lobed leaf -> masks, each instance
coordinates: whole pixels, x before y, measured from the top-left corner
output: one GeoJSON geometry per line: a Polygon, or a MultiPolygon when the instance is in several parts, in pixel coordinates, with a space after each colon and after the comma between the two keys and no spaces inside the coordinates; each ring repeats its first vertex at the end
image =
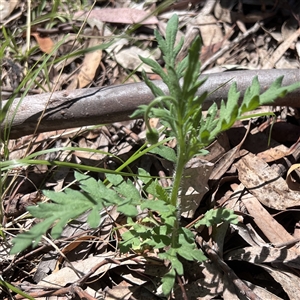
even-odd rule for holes
{"type": "Polygon", "coordinates": [[[163,145],[159,145],[159,146],[155,148],[148,152],[152,153],[157,154],[164,158],[165,159],[170,161],[174,163],[176,162],[176,155],[175,150],[167,146],[163,145]]]}
{"type": "Polygon", "coordinates": [[[175,58],[173,52],[176,39],[176,37],[178,29],[178,17],[175,13],[170,19],[167,24],[166,31],[166,37],[167,53],[165,53],[167,60],[166,62],[170,65],[174,65],[175,61],[175,58]]]}
{"type": "Polygon", "coordinates": [[[91,211],[88,217],[88,222],[91,227],[97,227],[100,222],[100,217],[99,213],[103,208],[111,205],[118,204],[118,210],[128,216],[136,216],[138,212],[136,206],[141,200],[140,194],[131,181],[125,182],[122,176],[114,174],[107,174],[108,180],[115,185],[110,189],[105,186],[101,180],[97,181],[91,177],[75,171],[75,178],[77,179],[82,190],[80,191],[69,189],[59,193],[51,191],[43,191],[45,196],[52,200],[52,203],[41,203],[36,206],[31,206],[26,209],[35,217],[44,220],[34,226],[27,232],[18,235],[13,241],[12,253],[17,253],[25,249],[29,246],[35,247],[40,241],[42,237],[52,225],[54,225],[51,231],[52,237],[55,239],[59,237],[64,227],[71,219],[75,219],[87,211],[91,211]]]}
{"type": "Polygon", "coordinates": [[[184,75],[183,88],[182,86],[183,96],[185,99],[188,95],[190,90],[196,91],[193,89],[195,86],[196,81],[197,83],[197,78],[199,77],[199,73],[200,65],[199,58],[201,46],[201,41],[199,37],[197,37],[194,41],[192,45],[189,50],[188,59],[188,65],[184,75]]]}
{"type": "MultiPolygon", "coordinates": [[[[145,81],[145,82],[149,88],[150,88],[154,96],[157,97],[164,96],[164,92],[157,86],[151,81],[149,80],[144,71],[143,72],[143,77],[145,81]]],[[[147,107],[146,104],[145,106],[147,107]]]]}
{"type": "Polygon", "coordinates": [[[297,82],[288,86],[286,86],[282,87],[283,76],[277,78],[268,89],[268,90],[263,93],[260,97],[260,104],[263,105],[271,103],[275,100],[280,97],[283,97],[288,93],[300,88],[300,82],[297,82]]]}
{"type": "Polygon", "coordinates": [[[206,212],[203,218],[196,223],[195,226],[196,228],[200,226],[201,225],[206,225],[207,227],[211,226],[216,225],[223,222],[228,222],[233,224],[237,224],[238,222],[238,216],[234,214],[233,210],[222,208],[218,208],[220,209],[212,209],[206,212]]]}
{"type": "MultiPolygon", "coordinates": [[[[158,74],[163,80],[167,85],[169,80],[167,75],[161,66],[155,61],[151,59],[140,56],[139,57],[141,60],[143,62],[151,67],[154,73],[158,74]]],[[[143,71],[143,76],[146,83],[147,83],[146,79],[147,77],[143,71]]],[[[158,95],[154,94],[156,96],[163,96],[164,94],[163,92],[162,95],[158,95]]],[[[149,83],[149,78],[148,81],[149,83]]]]}
{"type": "Polygon", "coordinates": [[[168,273],[165,274],[162,279],[162,290],[164,295],[169,295],[171,292],[175,283],[176,273],[173,267],[171,267],[168,273]]]}

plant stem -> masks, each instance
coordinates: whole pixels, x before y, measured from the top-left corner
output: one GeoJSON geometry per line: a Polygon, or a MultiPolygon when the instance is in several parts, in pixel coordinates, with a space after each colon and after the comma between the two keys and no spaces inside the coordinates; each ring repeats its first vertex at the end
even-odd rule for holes
{"type": "Polygon", "coordinates": [[[176,248],[178,244],[177,239],[178,241],[178,234],[179,222],[181,213],[179,196],[179,192],[185,165],[187,160],[186,155],[186,150],[187,148],[185,144],[185,134],[182,130],[181,122],[181,112],[179,112],[178,117],[179,121],[178,122],[178,128],[177,143],[178,141],[177,150],[177,161],[174,176],[174,180],[172,192],[171,197],[171,204],[177,208],[176,217],[174,223],[172,234],[171,243],[172,248],[176,248]]]}
{"type": "Polygon", "coordinates": [[[171,197],[171,204],[177,208],[176,214],[173,227],[171,241],[171,247],[173,248],[177,248],[178,242],[178,235],[179,223],[181,212],[180,206],[179,193],[181,182],[181,180],[183,173],[185,163],[184,162],[184,158],[183,156],[184,154],[181,150],[178,157],[175,173],[174,176],[174,180],[172,192],[171,197]]]}

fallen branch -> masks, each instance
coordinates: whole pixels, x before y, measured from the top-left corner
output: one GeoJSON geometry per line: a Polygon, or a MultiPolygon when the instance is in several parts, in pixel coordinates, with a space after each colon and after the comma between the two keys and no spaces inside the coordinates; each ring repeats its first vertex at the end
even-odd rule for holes
{"type": "MultiPolygon", "coordinates": [[[[99,88],[80,89],[69,92],[65,91],[44,94],[24,97],[23,99],[17,98],[13,101],[9,112],[0,129],[3,133],[4,128],[10,127],[10,138],[16,138],[33,133],[44,110],[45,112],[36,132],[43,132],[91,125],[112,123],[118,121],[124,121],[129,119],[129,115],[141,104],[147,104],[154,98],[151,92],[144,82],[99,88]]],[[[226,100],[230,82],[222,86],[225,83],[231,80],[237,82],[238,88],[243,95],[244,91],[251,83],[254,76],[258,75],[262,90],[266,90],[277,77],[284,75],[283,85],[289,85],[294,83],[300,81],[300,74],[299,70],[273,70],[240,71],[228,72],[211,74],[205,84],[199,89],[198,94],[202,94],[205,91],[216,91],[209,96],[203,105],[203,109],[207,109],[214,101],[219,105],[221,98],[226,100]]],[[[289,94],[284,98],[277,99],[272,105],[300,107],[299,90],[289,94]]],[[[166,86],[160,81],[155,81],[156,85],[166,91],[166,86]]],[[[7,103],[4,101],[3,106],[7,103]]]]}

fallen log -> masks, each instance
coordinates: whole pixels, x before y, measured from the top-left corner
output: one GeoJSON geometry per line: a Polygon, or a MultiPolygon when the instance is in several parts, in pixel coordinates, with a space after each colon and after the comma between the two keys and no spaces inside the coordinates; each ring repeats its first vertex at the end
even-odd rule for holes
{"type": "MultiPolygon", "coordinates": [[[[140,105],[149,103],[153,98],[151,91],[144,82],[99,88],[91,88],[56,92],[52,94],[49,93],[24,97],[21,101],[20,98],[15,98],[4,121],[1,125],[0,129],[3,133],[4,128],[10,127],[10,138],[16,138],[33,133],[44,110],[45,111],[36,133],[91,125],[112,123],[118,121],[122,121],[129,120],[129,115],[140,105]]],[[[245,70],[211,74],[203,86],[199,89],[198,94],[202,94],[205,91],[216,91],[209,96],[203,105],[204,110],[208,108],[213,102],[220,103],[221,99],[226,100],[228,91],[232,81],[236,81],[242,96],[246,89],[250,85],[254,76],[257,75],[260,83],[262,92],[268,88],[274,80],[280,76],[284,75],[283,86],[292,84],[296,82],[300,81],[300,70],[277,70],[273,69],[271,70],[259,70],[253,71],[245,70]],[[230,80],[230,82],[222,86],[222,85],[230,80]]],[[[287,95],[286,97],[277,99],[273,104],[275,106],[287,106],[300,107],[299,89],[287,95]]],[[[158,81],[154,83],[167,93],[167,88],[163,82],[158,81]]]]}

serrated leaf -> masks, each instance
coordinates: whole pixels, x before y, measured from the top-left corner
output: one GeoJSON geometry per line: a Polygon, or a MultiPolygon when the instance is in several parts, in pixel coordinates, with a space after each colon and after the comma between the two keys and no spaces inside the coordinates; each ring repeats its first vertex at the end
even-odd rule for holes
{"type": "Polygon", "coordinates": [[[267,91],[264,92],[260,97],[260,104],[263,105],[272,103],[275,100],[280,97],[284,97],[287,93],[295,90],[299,88],[300,88],[300,82],[295,83],[291,85],[282,87],[281,84],[282,84],[283,76],[281,76],[274,81],[267,91]]]}
{"type": "Polygon", "coordinates": [[[143,117],[147,108],[147,105],[140,105],[130,116],[130,118],[134,118],[143,117]]]}
{"type": "Polygon", "coordinates": [[[206,225],[207,227],[219,224],[220,223],[225,221],[233,224],[237,224],[238,222],[238,218],[231,209],[219,208],[217,209],[212,209],[206,212],[203,218],[196,223],[195,226],[196,228],[200,226],[201,225],[206,225]]]}
{"type": "Polygon", "coordinates": [[[164,202],[169,204],[170,202],[170,196],[166,189],[161,186],[162,185],[157,184],[156,187],[156,194],[157,198],[164,201],[164,202]]]}
{"type": "Polygon", "coordinates": [[[94,228],[98,227],[100,223],[100,219],[99,210],[97,207],[93,207],[93,208],[89,214],[87,220],[87,221],[90,226],[90,227],[94,228]]]}
{"type": "Polygon", "coordinates": [[[175,283],[176,273],[174,269],[172,267],[169,272],[164,275],[162,279],[162,290],[164,295],[167,296],[169,295],[172,290],[175,283]]]}
{"type": "Polygon", "coordinates": [[[160,49],[165,56],[168,52],[168,50],[166,42],[162,36],[161,36],[157,30],[154,30],[154,34],[155,36],[160,49]]]}
{"type": "Polygon", "coordinates": [[[179,78],[182,78],[184,75],[184,73],[188,65],[188,57],[185,57],[184,59],[177,64],[176,69],[176,73],[177,73],[179,78]]]}
{"type": "Polygon", "coordinates": [[[141,208],[142,210],[147,208],[153,211],[157,211],[161,213],[168,213],[172,214],[174,212],[174,208],[170,205],[164,201],[159,199],[158,200],[146,201],[141,204],[141,208]]]}
{"type": "MultiPolygon", "coordinates": [[[[179,53],[184,43],[184,39],[183,36],[175,47],[172,52],[172,54],[174,58],[175,59],[179,53]]],[[[176,74],[180,75],[179,73],[176,74]]],[[[177,72],[177,69],[176,70],[177,72]]],[[[179,77],[180,79],[180,76],[179,77]]]]}
{"type": "MultiPolygon", "coordinates": [[[[148,78],[145,73],[144,71],[143,73],[143,77],[145,81],[145,82],[149,88],[150,88],[152,92],[155,97],[164,96],[164,92],[156,85],[151,81],[148,78]]],[[[145,107],[147,108],[146,104],[145,107]]]]}
{"type": "Polygon", "coordinates": [[[177,100],[178,99],[184,100],[182,98],[182,93],[179,81],[179,78],[176,71],[173,66],[171,66],[167,65],[167,69],[168,73],[167,74],[169,82],[167,83],[169,90],[171,98],[172,97],[177,100]]]}
{"type": "Polygon", "coordinates": [[[170,162],[176,163],[177,157],[175,152],[174,149],[171,148],[167,146],[161,145],[159,145],[159,146],[151,150],[150,153],[158,154],[159,155],[167,160],[172,161],[170,162]]]}
{"type": "Polygon", "coordinates": [[[154,179],[150,178],[146,178],[146,176],[150,176],[150,174],[143,169],[141,168],[139,168],[138,170],[138,174],[142,177],[140,177],[141,181],[145,184],[144,189],[147,193],[154,195],[155,195],[157,182],[154,179]]]}
{"type": "Polygon", "coordinates": [[[13,254],[17,254],[19,253],[30,246],[35,247],[37,246],[41,239],[43,234],[45,233],[45,228],[49,229],[48,228],[53,224],[53,219],[49,219],[35,225],[28,231],[24,233],[19,234],[12,240],[13,246],[11,249],[10,253],[13,254]]]}
{"type": "Polygon", "coordinates": [[[141,198],[139,192],[134,185],[131,180],[128,179],[126,182],[121,175],[115,174],[106,174],[107,179],[114,185],[113,190],[118,192],[119,194],[124,196],[124,198],[119,198],[121,197],[117,198],[118,202],[114,203],[120,205],[123,203],[127,203],[129,199],[130,201],[133,205],[134,205],[139,202],[141,198]]]}
{"type": "Polygon", "coordinates": [[[188,66],[185,73],[184,78],[183,88],[182,89],[183,93],[183,97],[186,98],[188,95],[190,89],[194,87],[196,81],[199,76],[199,71],[200,65],[199,58],[199,54],[201,47],[201,41],[199,37],[197,37],[194,41],[189,50],[188,61],[188,66]]]}
{"type": "Polygon", "coordinates": [[[185,259],[189,261],[193,261],[194,259],[194,258],[191,251],[195,249],[190,249],[190,247],[184,247],[187,245],[182,245],[178,250],[178,255],[179,255],[185,259]]]}
{"type": "Polygon", "coordinates": [[[256,104],[257,105],[259,105],[259,100],[260,88],[258,80],[258,76],[255,76],[252,81],[252,82],[251,86],[246,89],[244,96],[243,101],[240,107],[239,111],[239,115],[240,115],[249,110],[250,106],[251,108],[251,110],[257,108],[256,104]]]}
{"type": "Polygon", "coordinates": [[[178,29],[178,17],[175,13],[170,19],[167,24],[166,31],[166,39],[167,51],[169,51],[165,54],[169,61],[166,62],[171,65],[173,65],[175,61],[175,58],[173,54],[174,44],[175,46],[176,37],[178,29]]]}
{"type": "Polygon", "coordinates": [[[135,206],[131,204],[125,204],[121,205],[118,205],[117,209],[119,212],[124,214],[125,215],[130,217],[134,217],[138,215],[138,211],[136,207],[137,206],[135,206]]]}
{"type": "Polygon", "coordinates": [[[116,187],[124,181],[123,177],[121,175],[115,174],[106,174],[106,177],[109,181],[111,183],[116,187]]]}
{"type": "Polygon", "coordinates": [[[85,212],[91,210],[88,219],[90,227],[97,227],[100,221],[99,212],[104,206],[118,204],[118,210],[129,216],[136,216],[138,212],[136,206],[140,201],[140,197],[139,193],[131,181],[125,182],[121,175],[111,174],[107,175],[109,181],[113,183],[115,190],[107,188],[100,180],[98,181],[89,176],[76,172],[75,176],[79,183],[82,191],[67,189],[63,192],[59,193],[51,191],[44,191],[45,196],[52,200],[54,203],[41,203],[36,206],[27,207],[32,216],[44,220],[38,224],[33,226],[29,231],[16,237],[13,241],[14,246],[12,251],[21,251],[31,245],[35,247],[52,224],[56,223],[51,232],[53,238],[55,239],[59,237],[64,227],[70,219],[75,219],[85,212]],[[119,192],[124,198],[119,197],[119,192]]]}
{"type": "Polygon", "coordinates": [[[203,262],[207,260],[207,258],[204,254],[201,249],[195,249],[192,251],[192,255],[194,259],[195,260],[199,262],[203,262]]]}
{"type": "Polygon", "coordinates": [[[238,114],[238,101],[240,96],[240,92],[237,91],[237,87],[235,81],[231,86],[228,93],[228,97],[227,101],[226,106],[223,110],[220,110],[220,117],[219,117],[222,121],[222,131],[229,129],[234,123],[236,121],[238,114]]]}
{"type": "Polygon", "coordinates": [[[152,108],[150,113],[149,115],[150,119],[152,116],[158,118],[163,118],[165,122],[168,122],[168,125],[170,123],[172,119],[171,118],[169,111],[165,109],[157,108],[152,108]]]}
{"type": "Polygon", "coordinates": [[[178,259],[177,255],[173,257],[170,257],[170,261],[177,274],[181,276],[182,275],[184,274],[184,270],[183,265],[179,259],[178,259]]]}
{"type": "MultiPolygon", "coordinates": [[[[154,73],[158,74],[165,82],[168,82],[168,78],[162,67],[155,61],[151,59],[143,57],[140,56],[140,58],[143,62],[151,67],[154,73]]],[[[145,79],[148,76],[144,76],[145,79]]]]}
{"type": "Polygon", "coordinates": [[[177,255],[178,249],[171,248],[164,253],[160,253],[159,256],[161,258],[166,259],[170,261],[172,266],[178,275],[183,275],[184,271],[183,266],[181,262],[178,258],[177,255]]]}
{"type": "Polygon", "coordinates": [[[21,251],[25,249],[30,245],[35,247],[52,224],[58,220],[52,231],[53,238],[55,239],[59,237],[64,227],[70,219],[74,219],[78,217],[86,211],[95,205],[94,200],[85,193],[83,193],[69,189],[67,189],[62,193],[58,193],[50,191],[44,191],[45,195],[53,200],[55,203],[41,203],[37,206],[33,206],[26,208],[35,218],[46,219],[38,224],[33,226],[28,232],[18,235],[13,241],[14,246],[12,251],[21,251]]]}
{"type": "Polygon", "coordinates": [[[137,248],[140,246],[141,242],[140,243],[140,238],[134,235],[135,231],[126,231],[126,232],[122,234],[123,242],[122,240],[119,244],[119,247],[121,252],[124,253],[128,252],[130,249],[131,248],[137,248]]]}

